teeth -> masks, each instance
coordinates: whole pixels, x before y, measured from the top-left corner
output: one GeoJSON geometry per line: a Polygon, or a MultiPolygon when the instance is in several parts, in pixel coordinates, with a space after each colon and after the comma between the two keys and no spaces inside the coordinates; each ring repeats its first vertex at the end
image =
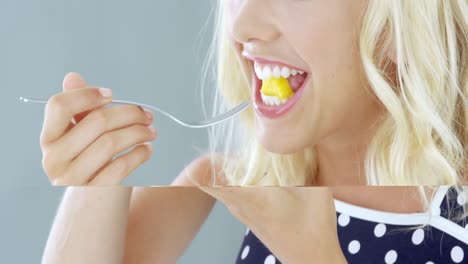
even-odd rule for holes
{"type": "Polygon", "coordinates": [[[264,103],[270,106],[279,106],[286,103],[290,99],[286,99],[280,100],[278,97],[274,96],[268,96],[261,93],[261,97],[263,102],[264,103]]]}
{"type": "Polygon", "coordinates": [[[286,67],[283,67],[281,70],[281,75],[282,77],[287,79],[288,77],[289,79],[291,72],[290,74],[290,69],[286,67]]]}
{"type": "Polygon", "coordinates": [[[255,64],[255,72],[258,78],[262,80],[263,80],[262,77],[262,70],[260,65],[256,63],[255,64]]]}
{"type": "Polygon", "coordinates": [[[281,77],[281,71],[279,67],[280,66],[275,66],[273,72],[273,76],[277,79],[281,77]]]}
{"type": "Polygon", "coordinates": [[[287,79],[291,76],[295,76],[298,74],[302,75],[306,72],[300,70],[288,68],[288,67],[276,65],[266,65],[264,66],[259,63],[255,62],[254,66],[256,75],[257,75],[258,79],[263,80],[267,80],[273,77],[278,79],[278,78],[282,77],[287,79]]]}
{"type": "Polygon", "coordinates": [[[267,67],[264,67],[262,75],[263,79],[261,80],[267,80],[271,78],[272,76],[272,71],[270,66],[265,66],[267,67]]]}

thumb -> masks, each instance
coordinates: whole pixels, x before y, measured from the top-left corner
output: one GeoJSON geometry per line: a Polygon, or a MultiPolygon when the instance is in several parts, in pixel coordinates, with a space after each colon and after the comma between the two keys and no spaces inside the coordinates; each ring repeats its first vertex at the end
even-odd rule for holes
{"type": "Polygon", "coordinates": [[[64,77],[63,84],[63,91],[69,91],[74,89],[85,88],[86,86],[86,82],[83,77],[80,74],[72,72],[70,73],[69,73],[64,77]]]}
{"type": "MultiPolygon", "coordinates": [[[[70,72],[64,77],[63,84],[63,91],[65,92],[82,88],[86,88],[87,84],[83,77],[79,74],[74,72],[70,72]]],[[[75,124],[79,123],[82,119],[86,117],[91,111],[86,111],[78,114],[73,117],[72,122],[75,124]]]]}

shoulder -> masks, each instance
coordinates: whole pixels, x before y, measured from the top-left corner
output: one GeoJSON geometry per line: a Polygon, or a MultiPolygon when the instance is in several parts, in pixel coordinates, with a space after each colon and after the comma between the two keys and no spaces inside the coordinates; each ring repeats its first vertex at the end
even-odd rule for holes
{"type": "Polygon", "coordinates": [[[190,162],[180,173],[177,178],[173,181],[171,185],[176,186],[210,186],[217,185],[224,186],[228,185],[228,183],[223,172],[222,167],[222,155],[217,153],[212,154],[208,153],[200,156],[190,162]]]}

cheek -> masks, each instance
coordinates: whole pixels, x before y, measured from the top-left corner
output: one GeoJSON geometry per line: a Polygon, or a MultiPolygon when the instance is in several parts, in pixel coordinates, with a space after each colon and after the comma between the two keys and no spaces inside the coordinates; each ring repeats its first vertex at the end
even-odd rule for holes
{"type": "Polygon", "coordinates": [[[348,118],[347,114],[360,108],[359,104],[366,100],[364,86],[366,77],[361,70],[362,66],[359,54],[358,37],[359,28],[356,27],[357,23],[353,17],[343,14],[342,18],[337,18],[337,15],[323,14],[316,14],[310,18],[291,18],[284,25],[285,36],[298,54],[309,67],[312,75],[311,89],[307,99],[312,103],[307,105],[307,113],[317,113],[306,117],[314,123],[313,133],[320,133],[319,138],[337,128],[339,124],[348,118]],[[323,130],[317,131],[318,123],[323,130]],[[297,27],[300,23],[304,27],[297,27]]]}
{"type": "Polygon", "coordinates": [[[304,60],[312,74],[312,84],[314,97],[319,98],[325,102],[329,99],[335,101],[334,97],[338,94],[346,96],[353,96],[357,89],[361,89],[363,81],[365,77],[361,75],[361,61],[359,56],[358,41],[356,34],[357,30],[353,25],[352,19],[346,18],[339,19],[335,18],[331,18],[325,14],[323,15],[317,14],[315,18],[304,19],[294,23],[302,23],[306,26],[302,28],[295,27],[293,23],[286,25],[290,28],[289,35],[290,43],[294,43],[295,48],[300,57],[304,60]]]}
{"type": "Polygon", "coordinates": [[[298,54],[309,66],[311,71],[316,74],[320,72],[325,73],[330,76],[338,70],[346,70],[355,63],[359,63],[358,48],[358,38],[360,27],[360,10],[358,4],[343,3],[343,1],[333,0],[322,2],[312,2],[304,6],[290,7],[278,12],[281,18],[281,30],[288,41],[295,49],[298,54]]]}

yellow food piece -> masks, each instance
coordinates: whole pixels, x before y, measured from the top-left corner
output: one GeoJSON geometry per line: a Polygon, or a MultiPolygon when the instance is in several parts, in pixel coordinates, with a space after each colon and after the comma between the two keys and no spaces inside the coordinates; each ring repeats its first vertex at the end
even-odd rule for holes
{"type": "Polygon", "coordinates": [[[269,96],[275,96],[279,98],[280,100],[289,99],[292,95],[293,97],[294,93],[287,79],[281,77],[279,78],[275,78],[273,77],[268,80],[264,80],[262,86],[261,90],[260,90],[262,94],[269,96]]]}

